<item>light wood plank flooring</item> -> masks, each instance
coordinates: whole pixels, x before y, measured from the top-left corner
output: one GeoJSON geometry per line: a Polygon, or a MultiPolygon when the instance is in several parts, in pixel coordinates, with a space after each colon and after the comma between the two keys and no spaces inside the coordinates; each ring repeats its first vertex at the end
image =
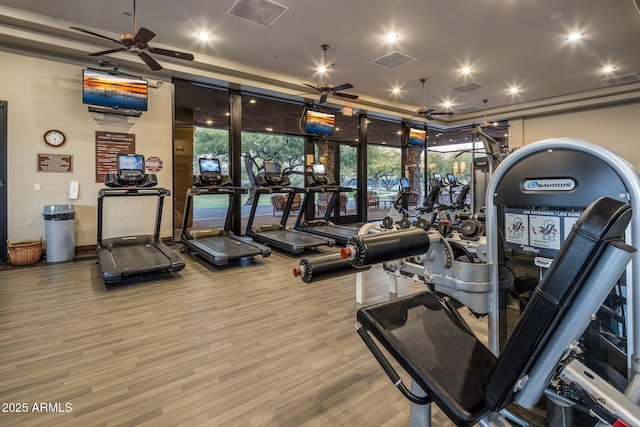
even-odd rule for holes
{"type": "MultiPolygon", "coordinates": [[[[268,258],[257,258],[254,264],[217,269],[187,254],[187,267],[179,273],[150,277],[147,281],[106,289],[94,260],[0,270],[0,393],[3,410],[14,410],[9,403],[27,403],[27,413],[0,412],[1,426],[141,426],[409,426],[409,404],[390,382],[354,331],[356,305],[353,275],[307,285],[290,274],[298,259],[275,252],[268,258]],[[50,403],[48,412],[34,412],[33,404],[50,403]]],[[[367,272],[367,304],[390,299],[386,274],[377,270],[367,272]]],[[[404,280],[400,286],[400,296],[422,290],[422,285],[404,280]]],[[[436,426],[450,425],[434,407],[436,426]]]]}

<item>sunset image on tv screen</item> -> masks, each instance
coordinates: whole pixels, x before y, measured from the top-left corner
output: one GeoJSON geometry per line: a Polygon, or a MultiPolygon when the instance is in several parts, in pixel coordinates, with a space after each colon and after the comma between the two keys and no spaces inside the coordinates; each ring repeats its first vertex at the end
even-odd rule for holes
{"type": "Polygon", "coordinates": [[[147,110],[147,96],[148,84],[146,80],[139,78],[129,76],[115,75],[89,70],[84,70],[83,75],[83,103],[87,104],[145,111],[147,110]]]}

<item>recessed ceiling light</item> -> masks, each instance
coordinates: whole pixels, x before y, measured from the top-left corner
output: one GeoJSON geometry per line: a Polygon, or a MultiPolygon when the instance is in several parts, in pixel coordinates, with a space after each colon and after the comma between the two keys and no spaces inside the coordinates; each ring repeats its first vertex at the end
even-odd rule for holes
{"type": "Polygon", "coordinates": [[[567,38],[567,40],[571,41],[575,41],[580,39],[581,37],[582,39],[583,34],[579,32],[573,32],[575,33],[571,33],[567,38]]]}
{"type": "Polygon", "coordinates": [[[465,74],[470,74],[472,71],[473,70],[472,67],[468,66],[464,66],[461,70],[462,73],[465,74]]]}
{"type": "Polygon", "coordinates": [[[519,88],[514,86],[514,87],[509,88],[509,93],[511,94],[515,94],[519,93],[520,89],[519,88]]]}
{"type": "Polygon", "coordinates": [[[206,32],[198,32],[196,35],[197,38],[202,41],[207,41],[211,39],[212,37],[210,33],[206,32]]]}
{"type": "Polygon", "coordinates": [[[273,130],[273,128],[269,127],[265,128],[265,130],[269,131],[267,132],[272,132],[273,130]]]}
{"type": "Polygon", "coordinates": [[[389,42],[393,42],[397,40],[398,40],[399,37],[397,33],[393,32],[389,32],[385,34],[385,41],[389,42]]]}
{"type": "Polygon", "coordinates": [[[617,68],[611,65],[607,65],[602,67],[601,70],[602,73],[610,73],[614,71],[617,68]]]}
{"type": "Polygon", "coordinates": [[[213,120],[206,120],[206,124],[208,125],[212,125],[213,124],[213,120]]]}
{"type": "Polygon", "coordinates": [[[393,89],[392,87],[392,94],[396,95],[400,93],[401,91],[402,90],[398,87],[394,87],[393,89]]]}
{"type": "Polygon", "coordinates": [[[453,103],[450,101],[444,101],[442,105],[444,107],[442,108],[448,109],[452,107],[453,103]]]}
{"type": "Polygon", "coordinates": [[[323,65],[322,65],[317,68],[317,71],[321,73],[325,73],[327,71],[327,67],[323,65]]]}
{"type": "Polygon", "coordinates": [[[249,102],[251,104],[255,104],[256,102],[256,100],[254,99],[250,99],[249,102]]]}

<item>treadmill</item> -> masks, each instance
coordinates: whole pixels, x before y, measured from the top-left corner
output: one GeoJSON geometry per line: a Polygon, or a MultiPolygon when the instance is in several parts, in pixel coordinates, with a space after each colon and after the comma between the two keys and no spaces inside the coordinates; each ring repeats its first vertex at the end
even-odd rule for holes
{"type": "Polygon", "coordinates": [[[298,254],[308,250],[314,250],[321,246],[334,246],[335,239],[311,235],[305,232],[287,228],[286,224],[292,206],[295,193],[303,193],[306,189],[290,187],[289,179],[281,173],[281,165],[274,161],[264,161],[264,170],[257,176],[260,186],[256,191],[247,224],[246,232],[254,241],[268,245],[288,253],[298,254]],[[280,223],[264,225],[253,225],[260,196],[264,194],[273,194],[279,193],[288,195],[280,223]]]}
{"type": "Polygon", "coordinates": [[[155,174],[144,174],[144,156],[137,154],[117,154],[117,173],[108,173],[105,177],[105,185],[110,188],[100,189],[98,195],[97,242],[97,255],[104,282],[108,284],[120,282],[123,278],[155,272],[174,272],[184,269],[185,261],[161,241],[160,234],[162,212],[164,197],[170,195],[170,190],[163,188],[154,188],[157,184],[157,178],[155,174]],[[138,197],[140,196],[150,196],[158,198],[154,235],[135,235],[103,239],[103,213],[104,199],[111,197],[138,197]]]}
{"type": "Polygon", "coordinates": [[[181,241],[185,248],[208,262],[217,266],[227,265],[229,261],[235,260],[250,259],[257,255],[268,257],[271,253],[271,249],[264,245],[254,242],[250,239],[237,236],[231,231],[231,225],[233,209],[240,201],[240,195],[247,193],[246,189],[239,187],[233,187],[229,177],[221,174],[220,163],[218,159],[201,157],[198,161],[200,175],[193,175],[193,187],[187,191],[181,234],[181,241]],[[201,196],[203,195],[227,195],[229,200],[224,227],[204,230],[189,230],[188,225],[192,210],[194,196],[201,196]]]}
{"type": "Polygon", "coordinates": [[[334,239],[338,245],[345,246],[348,239],[356,235],[360,228],[361,224],[351,225],[338,225],[330,221],[330,217],[334,210],[336,203],[339,203],[341,192],[353,191],[353,189],[336,185],[333,179],[327,175],[325,165],[321,163],[315,163],[311,165],[311,174],[307,174],[307,191],[303,199],[295,222],[294,229],[320,236],[334,239]],[[313,201],[316,193],[327,193],[327,206],[323,218],[306,219],[307,211],[307,207],[309,200],[313,201]]]}

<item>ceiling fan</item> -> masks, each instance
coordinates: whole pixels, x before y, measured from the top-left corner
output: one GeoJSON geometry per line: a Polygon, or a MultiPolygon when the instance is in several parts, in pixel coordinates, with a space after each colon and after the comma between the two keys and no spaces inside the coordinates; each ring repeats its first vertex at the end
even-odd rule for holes
{"type": "Polygon", "coordinates": [[[470,128],[463,128],[466,130],[474,130],[478,128],[482,129],[495,130],[503,130],[509,127],[507,123],[495,121],[489,122],[487,119],[487,107],[488,99],[483,99],[482,101],[484,105],[484,113],[483,122],[476,124],[474,123],[470,128]]]}
{"type": "MultiPolygon", "coordinates": [[[[351,83],[346,83],[333,87],[332,87],[330,83],[325,81],[316,85],[316,86],[304,83],[302,84],[314,90],[321,94],[319,104],[322,104],[326,102],[329,95],[340,97],[353,100],[358,99],[358,96],[340,92],[341,91],[355,87],[351,83]]],[[[324,52],[324,60],[323,65],[326,70],[327,64],[326,57],[327,51],[330,46],[327,44],[322,44],[321,47],[324,52]]]]}
{"type": "Polygon", "coordinates": [[[117,52],[126,51],[136,54],[142,59],[151,70],[157,71],[163,68],[149,53],[192,61],[195,57],[191,54],[166,49],[150,47],[148,43],[154,38],[156,34],[150,30],[143,27],[136,31],[136,0],[133,0],[133,28],[132,32],[121,33],[119,40],[78,27],[69,27],[73,29],[123,45],[122,47],[102,51],[89,54],[89,56],[98,56],[105,55],[117,52]]]}
{"type": "Polygon", "coordinates": [[[452,115],[454,112],[436,112],[434,109],[426,107],[426,90],[425,88],[426,78],[421,78],[420,81],[422,85],[422,101],[423,99],[422,107],[416,111],[417,116],[424,118],[428,120],[434,120],[433,116],[438,115],[452,115]]]}

